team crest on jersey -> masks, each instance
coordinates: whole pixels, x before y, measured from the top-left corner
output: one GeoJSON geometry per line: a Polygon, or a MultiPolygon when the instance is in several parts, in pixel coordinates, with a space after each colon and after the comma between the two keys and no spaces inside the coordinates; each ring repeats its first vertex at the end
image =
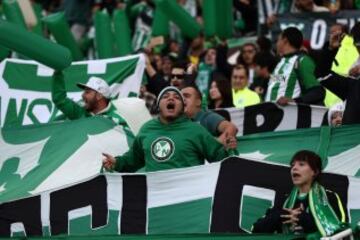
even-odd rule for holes
{"type": "Polygon", "coordinates": [[[151,145],[151,151],[152,157],[156,160],[160,162],[163,162],[169,160],[172,155],[173,155],[175,148],[173,141],[169,138],[165,137],[158,137],[151,145]]]}

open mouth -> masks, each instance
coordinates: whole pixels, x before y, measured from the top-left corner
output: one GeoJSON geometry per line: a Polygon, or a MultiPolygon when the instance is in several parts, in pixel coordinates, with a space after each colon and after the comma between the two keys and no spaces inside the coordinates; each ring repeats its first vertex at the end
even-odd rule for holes
{"type": "Polygon", "coordinates": [[[301,176],[301,175],[297,173],[293,173],[292,176],[292,178],[297,178],[301,176]]]}
{"type": "Polygon", "coordinates": [[[174,110],[175,108],[175,104],[173,103],[168,103],[166,107],[168,110],[174,110]]]}

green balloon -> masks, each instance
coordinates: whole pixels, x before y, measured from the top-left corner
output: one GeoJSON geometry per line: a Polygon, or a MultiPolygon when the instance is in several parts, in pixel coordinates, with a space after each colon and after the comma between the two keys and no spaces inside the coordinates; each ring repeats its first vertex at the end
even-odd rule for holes
{"type": "Polygon", "coordinates": [[[71,65],[72,60],[70,51],[66,48],[42,37],[34,33],[29,32],[15,24],[0,19],[0,45],[4,47],[17,52],[41,63],[54,69],[58,70],[62,70],[71,65]]]}
{"type": "Polygon", "coordinates": [[[114,41],[112,32],[111,27],[111,23],[109,15],[106,11],[97,11],[95,15],[95,45],[97,53],[97,57],[100,59],[108,58],[112,58],[114,55],[114,41]]]}
{"type": "Polygon", "coordinates": [[[115,38],[117,49],[117,53],[120,57],[121,56],[127,55],[132,53],[131,38],[131,32],[127,15],[125,11],[126,10],[121,10],[119,9],[114,11],[113,15],[114,29],[115,38]]]}

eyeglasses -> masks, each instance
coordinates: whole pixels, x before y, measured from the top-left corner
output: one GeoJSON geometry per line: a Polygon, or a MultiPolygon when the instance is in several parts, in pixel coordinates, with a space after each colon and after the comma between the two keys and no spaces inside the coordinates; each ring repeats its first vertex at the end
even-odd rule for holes
{"type": "Polygon", "coordinates": [[[176,77],[178,79],[183,79],[184,78],[184,74],[171,74],[171,78],[175,78],[176,77]]]}

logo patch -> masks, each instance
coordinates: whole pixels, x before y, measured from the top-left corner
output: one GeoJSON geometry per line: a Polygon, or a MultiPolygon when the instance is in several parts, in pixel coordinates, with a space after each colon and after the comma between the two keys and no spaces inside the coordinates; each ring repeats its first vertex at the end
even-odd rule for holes
{"type": "Polygon", "coordinates": [[[151,148],[151,153],[153,158],[159,162],[163,162],[169,160],[170,158],[173,154],[175,149],[173,141],[169,138],[165,137],[159,137],[152,143],[151,148]]]}

